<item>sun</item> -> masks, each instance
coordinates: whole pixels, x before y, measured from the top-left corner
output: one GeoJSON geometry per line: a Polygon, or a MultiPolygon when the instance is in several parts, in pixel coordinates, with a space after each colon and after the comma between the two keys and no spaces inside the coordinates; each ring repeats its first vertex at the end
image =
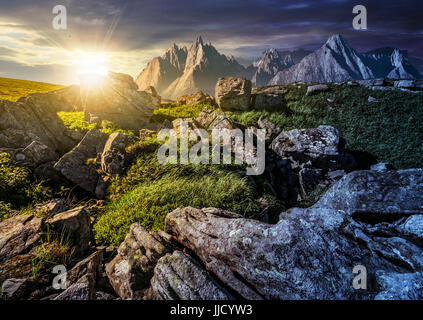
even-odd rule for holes
{"type": "Polygon", "coordinates": [[[97,84],[103,80],[107,76],[109,68],[108,67],[108,58],[106,54],[97,52],[77,52],[74,57],[74,65],[76,69],[76,73],[81,83],[92,85],[97,84]]]}

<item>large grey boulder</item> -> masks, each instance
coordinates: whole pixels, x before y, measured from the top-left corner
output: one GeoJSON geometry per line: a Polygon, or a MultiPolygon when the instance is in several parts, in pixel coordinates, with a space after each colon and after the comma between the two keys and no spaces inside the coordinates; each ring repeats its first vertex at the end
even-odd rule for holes
{"type": "Polygon", "coordinates": [[[383,235],[380,228],[356,221],[349,215],[344,212],[326,208],[293,209],[281,215],[281,219],[275,226],[256,221],[223,214],[218,210],[186,208],[176,210],[166,217],[166,232],[173,236],[199,258],[209,272],[239,297],[250,299],[373,299],[382,290],[373,284],[377,269],[397,273],[421,272],[423,268],[423,249],[401,237],[393,237],[392,234],[383,235]],[[352,272],[355,266],[365,266],[367,270],[367,290],[356,290],[352,283],[356,275],[352,272]]]}
{"type": "Polygon", "coordinates": [[[250,105],[250,101],[251,91],[252,85],[250,80],[246,80],[245,78],[228,77],[226,78],[219,78],[215,89],[215,93],[216,101],[220,108],[224,110],[228,110],[233,111],[239,110],[244,111],[249,109],[250,105]]]}
{"type": "Polygon", "coordinates": [[[13,102],[0,100],[0,148],[25,148],[33,141],[37,141],[48,147],[53,153],[62,154],[74,147],[77,142],[77,137],[73,136],[72,131],[67,129],[57,114],[54,106],[49,99],[48,95],[39,94],[39,95],[22,98],[17,102],[13,102]]]}
{"type": "Polygon", "coordinates": [[[362,171],[355,171],[345,176],[334,184],[320,199],[313,207],[319,207],[330,208],[336,210],[342,210],[348,214],[353,215],[357,218],[368,219],[381,222],[391,218],[409,216],[415,214],[423,214],[423,169],[408,169],[410,170],[362,171]]]}
{"type": "Polygon", "coordinates": [[[297,167],[309,161],[311,161],[313,167],[317,168],[335,170],[340,168],[341,164],[341,158],[343,150],[340,147],[340,139],[338,130],[330,126],[321,126],[311,129],[297,129],[281,132],[271,143],[270,148],[278,155],[283,158],[287,158],[291,160],[293,167],[297,167]]]}
{"type": "Polygon", "coordinates": [[[287,90],[281,86],[270,86],[272,87],[258,88],[253,90],[252,95],[252,108],[255,110],[266,110],[283,106],[285,102],[285,95],[287,90]]]}
{"type": "Polygon", "coordinates": [[[308,86],[306,94],[308,96],[322,92],[328,91],[329,89],[329,87],[327,85],[323,84],[320,84],[316,85],[308,86]]]}
{"type": "Polygon", "coordinates": [[[121,128],[131,130],[139,130],[145,126],[149,121],[154,111],[159,105],[156,97],[149,93],[144,91],[138,91],[138,87],[132,78],[128,75],[110,72],[98,88],[81,85],[81,94],[84,99],[86,121],[90,121],[95,118],[95,122],[109,121],[121,128]]]}
{"type": "Polygon", "coordinates": [[[154,276],[151,281],[151,286],[147,298],[161,300],[226,300],[234,298],[224,289],[190,256],[180,251],[174,251],[173,254],[168,254],[159,260],[154,270],[154,276]]]}
{"type": "Polygon", "coordinates": [[[55,168],[64,176],[87,191],[96,194],[97,185],[101,182],[101,177],[97,170],[96,166],[90,163],[86,163],[88,159],[96,159],[103,151],[105,145],[109,137],[108,135],[96,129],[93,129],[88,132],[82,140],[76,147],[66,154],[56,163],[55,168]]]}

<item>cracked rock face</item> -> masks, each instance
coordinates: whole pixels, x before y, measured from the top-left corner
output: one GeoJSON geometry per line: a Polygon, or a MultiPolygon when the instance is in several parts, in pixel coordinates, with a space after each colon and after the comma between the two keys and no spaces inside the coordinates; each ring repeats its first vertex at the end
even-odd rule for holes
{"type": "Polygon", "coordinates": [[[180,251],[174,251],[173,254],[168,254],[160,259],[157,264],[154,271],[154,276],[151,281],[150,296],[146,295],[148,299],[171,300],[226,300],[234,298],[224,289],[190,256],[180,251]]]}
{"type": "Polygon", "coordinates": [[[248,110],[250,106],[250,99],[252,86],[251,81],[243,78],[229,77],[225,78],[219,78],[215,90],[216,101],[220,108],[224,110],[248,110]]]}

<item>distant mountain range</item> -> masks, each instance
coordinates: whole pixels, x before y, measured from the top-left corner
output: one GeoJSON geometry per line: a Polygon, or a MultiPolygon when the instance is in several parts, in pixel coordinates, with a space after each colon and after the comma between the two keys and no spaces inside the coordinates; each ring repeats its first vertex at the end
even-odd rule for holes
{"type": "Polygon", "coordinates": [[[226,76],[241,76],[251,79],[254,87],[277,84],[287,84],[299,81],[306,82],[336,82],[376,78],[392,78],[399,79],[422,78],[420,72],[413,66],[412,61],[419,67],[423,66],[423,61],[417,59],[409,60],[407,52],[393,48],[382,48],[363,53],[356,52],[345,40],[341,35],[334,35],[320,48],[313,52],[301,49],[292,51],[283,51],[275,49],[269,49],[263,52],[261,58],[246,68],[239,64],[234,57],[220,54],[210,42],[205,44],[199,36],[188,49],[186,47],[180,48],[175,44],[171,47],[160,57],[154,58],[140,74],[136,81],[141,90],[153,85],[164,98],[175,99],[181,95],[193,93],[200,90],[214,95],[214,88],[218,78],[226,76]]]}

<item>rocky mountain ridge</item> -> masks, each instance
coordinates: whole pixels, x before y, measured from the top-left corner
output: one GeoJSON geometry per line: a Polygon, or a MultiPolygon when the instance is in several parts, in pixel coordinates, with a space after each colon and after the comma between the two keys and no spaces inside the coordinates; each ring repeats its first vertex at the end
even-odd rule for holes
{"type": "Polygon", "coordinates": [[[244,77],[251,80],[253,87],[282,84],[287,84],[299,81],[304,82],[318,82],[322,83],[381,78],[406,79],[419,79],[423,77],[409,60],[406,52],[393,48],[382,48],[363,53],[359,53],[351,47],[341,35],[335,35],[330,37],[322,47],[313,52],[301,49],[292,51],[283,51],[272,48],[263,52],[262,57],[246,68],[241,65],[232,57],[227,57],[219,53],[211,43],[204,44],[202,38],[198,37],[191,46],[189,50],[185,48],[180,49],[175,44],[161,57],[154,58],[140,74],[136,81],[141,91],[152,84],[165,98],[175,99],[179,96],[201,91],[214,95],[214,85],[219,77],[232,76],[244,77]]]}

